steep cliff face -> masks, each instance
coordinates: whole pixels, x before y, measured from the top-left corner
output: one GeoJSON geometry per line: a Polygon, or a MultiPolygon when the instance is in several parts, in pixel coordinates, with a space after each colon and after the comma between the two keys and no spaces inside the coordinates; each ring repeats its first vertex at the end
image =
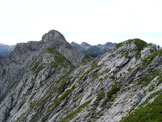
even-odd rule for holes
{"type": "Polygon", "coordinates": [[[22,77],[27,71],[27,70],[40,55],[45,49],[50,48],[54,49],[67,58],[72,64],[76,66],[82,63],[82,61],[84,57],[84,55],[80,53],[75,49],[67,42],[62,34],[55,30],[51,30],[42,37],[42,40],[38,42],[34,41],[26,43],[21,43],[17,44],[14,50],[6,57],[2,59],[0,59],[0,101],[3,97],[14,84],[20,81],[22,77]]]}
{"type": "MultiPolygon", "coordinates": [[[[138,39],[132,39],[116,45],[116,48],[95,59],[87,64],[83,64],[77,67],[74,67],[75,64],[59,49],[52,46],[44,49],[37,56],[33,56],[34,60],[27,67],[25,72],[20,79],[9,91],[1,101],[0,104],[0,121],[5,122],[95,122],[127,122],[132,121],[134,116],[133,112],[138,112],[139,116],[141,116],[138,111],[145,111],[141,109],[153,104],[155,106],[150,111],[142,117],[146,120],[154,121],[154,120],[158,121],[162,118],[148,118],[148,116],[155,112],[157,116],[161,114],[161,110],[156,111],[154,108],[158,106],[161,107],[159,100],[162,95],[162,51],[154,48],[143,41],[138,39]]],[[[52,39],[52,35],[48,37],[50,38],[44,37],[43,41],[52,39]]]]}

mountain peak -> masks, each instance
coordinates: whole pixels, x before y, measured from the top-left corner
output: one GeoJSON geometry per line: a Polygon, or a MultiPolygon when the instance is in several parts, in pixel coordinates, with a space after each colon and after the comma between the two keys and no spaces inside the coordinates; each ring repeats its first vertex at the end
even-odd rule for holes
{"type": "Polygon", "coordinates": [[[50,31],[42,36],[42,39],[44,42],[57,40],[60,39],[66,40],[65,39],[65,38],[59,31],[55,30],[50,30],[50,31]]]}
{"type": "MultiPolygon", "coordinates": [[[[21,79],[23,75],[27,70],[41,54],[45,52],[46,48],[47,50],[48,48],[57,52],[64,57],[73,65],[76,66],[82,63],[82,61],[84,57],[84,55],[80,53],[69,44],[65,39],[63,35],[59,32],[55,30],[51,30],[43,36],[41,41],[32,41],[25,43],[20,43],[16,45],[14,49],[9,55],[4,58],[3,57],[0,61],[0,85],[1,87],[3,83],[6,86],[1,88],[0,89],[0,99],[4,96],[13,85],[21,79]],[[3,76],[3,78],[1,72],[5,72],[3,76]]],[[[62,62],[65,60],[60,60],[57,62],[62,62]]]]}
{"type": "Polygon", "coordinates": [[[117,43],[108,42],[106,43],[105,44],[105,45],[109,46],[113,46],[117,43]]]}
{"type": "Polygon", "coordinates": [[[116,48],[120,48],[120,47],[124,48],[127,47],[128,49],[132,48],[132,49],[136,48],[137,50],[141,50],[149,45],[148,44],[148,43],[140,39],[136,38],[134,39],[130,39],[123,42],[117,44],[116,47],[116,48]]]}
{"type": "Polygon", "coordinates": [[[81,45],[85,47],[91,47],[91,45],[86,42],[82,42],[81,45]]]}

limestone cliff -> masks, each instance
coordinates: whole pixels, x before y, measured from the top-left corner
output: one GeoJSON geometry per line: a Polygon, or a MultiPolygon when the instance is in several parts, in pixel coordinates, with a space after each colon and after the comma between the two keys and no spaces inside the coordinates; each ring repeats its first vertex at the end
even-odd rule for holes
{"type": "Polygon", "coordinates": [[[55,30],[51,30],[43,36],[41,41],[33,41],[26,43],[21,43],[17,44],[14,50],[6,57],[2,59],[0,59],[0,102],[3,97],[13,85],[20,81],[22,77],[27,71],[27,70],[33,63],[42,53],[45,49],[50,48],[51,48],[57,51],[68,59],[72,64],[76,66],[82,63],[82,61],[84,57],[84,55],[80,53],[69,44],[65,39],[63,35],[59,32],[55,30]]]}
{"type": "MultiPolygon", "coordinates": [[[[0,62],[2,68],[7,69],[6,72],[0,71],[3,77],[1,81],[6,81],[11,82],[9,73],[12,74],[17,73],[15,80],[15,82],[17,77],[17,82],[14,83],[12,87],[8,87],[9,90],[0,102],[0,121],[3,122],[95,122],[129,122],[133,116],[135,121],[137,117],[135,118],[133,113],[135,113],[141,109],[147,107],[148,105],[161,106],[158,102],[162,95],[162,51],[154,48],[154,47],[139,39],[134,39],[123,42],[116,45],[116,48],[95,59],[88,63],[77,66],[76,65],[81,63],[83,56],[70,47],[68,43],[64,47],[62,44],[60,38],[64,39],[64,37],[56,31],[50,31],[49,33],[45,34],[40,42],[32,42],[25,44],[19,44],[9,57],[0,62]],[[17,68],[15,71],[10,69],[17,68]],[[60,40],[55,42],[51,40],[60,40]],[[23,66],[20,68],[17,66],[23,66]]],[[[145,116],[146,120],[154,121],[154,120],[158,121],[162,118],[150,118],[146,115],[152,115],[155,111],[156,115],[160,115],[162,111],[156,111],[152,107],[145,116]]],[[[2,88],[0,89],[5,89],[4,85],[1,84],[2,88]]]]}

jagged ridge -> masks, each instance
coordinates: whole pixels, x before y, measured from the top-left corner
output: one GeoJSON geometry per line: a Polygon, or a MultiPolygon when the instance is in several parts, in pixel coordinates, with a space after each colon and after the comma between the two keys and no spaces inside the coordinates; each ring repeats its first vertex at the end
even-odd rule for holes
{"type": "Polygon", "coordinates": [[[36,58],[40,56],[40,55],[45,49],[50,48],[54,49],[60,53],[68,59],[72,64],[76,66],[82,63],[82,61],[84,57],[84,55],[80,53],[69,44],[65,39],[63,35],[59,32],[55,30],[51,30],[43,36],[41,41],[35,42],[37,41],[33,41],[26,43],[21,43],[17,44],[14,50],[6,57],[2,59],[0,59],[0,101],[8,91],[13,85],[21,80],[22,76],[26,73],[27,69],[31,66],[36,59],[36,58]]]}
{"type": "MultiPolygon", "coordinates": [[[[118,122],[131,113],[153,101],[152,105],[156,105],[154,102],[158,101],[161,96],[162,82],[162,51],[156,49],[139,39],[133,39],[121,43],[113,50],[91,61],[90,63],[82,65],[74,69],[74,66],[65,57],[55,50],[51,48],[46,49],[35,61],[24,75],[18,84],[15,85],[1,102],[0,107],[0,112],[2,113],[0,116],[0,121],[23,121],[27,122],[32,121],[64,122],[68,121],[75,122],[79,122],[83,121],[88,122],[118,122]]],[[[160,117],[158,118],[152,118],[152,121],[161,119],[160,117]]],[[[160,110],[158,114],[160,115],[160,110]]]]}

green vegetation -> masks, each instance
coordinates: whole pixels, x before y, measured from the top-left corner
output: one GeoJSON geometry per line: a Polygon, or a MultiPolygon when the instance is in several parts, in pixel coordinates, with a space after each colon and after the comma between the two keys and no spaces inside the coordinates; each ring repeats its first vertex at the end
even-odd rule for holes
{"type": "Polygon", "coordinates": [[[134,40],[131,39],[127,40],[127,44],[131,43],[131,42],[134,40]]]}
{"type": "Polygon", "coordinates": [[[79,81],[83,79],[85,76],[89,74],[91,70],[89,70],[85,72],[79,79],[79,81]]]}
{"type": "Polygon", "coordinates": [[[156,92],[151,94],[145,101],[146,102],[142,103],[142,105],[141,106],[146,104],[153,98],[161,93],[162,93],[162,90],[160,90],[156,92]]]}
{"type": "Polygon", "coordinates": [[[158,50],[149,50],[152,52],[148,57],[143,60],[144,64],[148,65],[149,64],[151,63],[154,58],[158,55],[158,50]]]}
{"type": "Polygon", "coordinates": [[[37,102],[32,102],[32,104],[30,104],[30,107],[29,112],[35,108],[37,104],[37,102]]]}
{"type": "Polygon", "coordinates": [[[110,71],[110,69],[107,69],[103,72],[105,73],[109,73],[110,71]]]}
{"type": "Polygon", "coordinates": [[[148,44],[144,41],[140,39],[135,39],[135,45],[136,45],[138,50],[141,50],[148,46],[148,44]]]}
{"type": "Polygon", "coordinates": [[[94,78],[98,78],[98,72],[94,72],[96,73],[93,73],[92,77],[94,78]]]}
{"type": "Polygon", "coordinates": [[[129,51],[126,51],[125,54],[125,58],[129,58],[128,55],[129,55],[129,51]]]}
{"type": "Polygon", "coordinates": [[[21,122],[19,117],[16,121],[17,122],[21,122]]]}
{"type": "Polygon", "coordinates": [[[126,117],[121,121],[119,122],[162,122],[162,92],[154,101],[153,103],[146,105],[148,106],[142,107],[138,109],[133,113],[126,117]]]}
{"type": "Polygon", "coordinates": [[[105,92],[104,91],[100,91],[97,95],[97,100],[100,100],[104,98],[105,96],[105,92]]]}
{"type": "Polygon", "coordinates": [[[70,80],[72,77],[66,77],[68,76],[70,72],[65,75],[61,77],[56,81],[53,83],[57,82],[55,83],[58,83],[63,80],[66,81],[70,80]]]}
{"type": "Polygon", "coordinates": [[[128,70],[128,72],[130,72],[134,69],[129,67],[128,70]]]}
{"type": "Polygon", "coordinates": [[[151,52],[155,52],[156,51],[158,56],[162,56],[162,49],[158,50],[154,49],[155,50],[151,50],[151,52]]]}
{"type": "MultiPolygon", "coordinates": [[[[48,112],[50,112],[53,107],[54,106],[58,104],[59,103],[64,99],[70,94],[71,94],[74,89],[75,89],[75,84],[72,88],[67,90],[63,93],[62,94],[61,96],[56,98],[53,102],[48,108],[47,111],[44,112],[42,117],[42,121],[43,121],[47,118],[45,118],[45,114],[48,112]]],[[[42,100],[41,101],[41,106],[43,102],[44,104],[45,102],[45,101],[52,95],[50,94],[42,100]]],[[[54,92],[55,92],[60,88],[64,86],[65,85],[61,85],[61,86],[53,91],[54,92]]],[[[63,84],[64,84],[64,83],[63,82],[63,84]]],[[[51,91],[51,93],[52,93],[52,92],[51,91]]]]}
{"type": "Polygon", "coordinates": [[[154,78],[160,75],[160,71],[159,70],[157,71],[152,72],[148,74],[147,74],[139,80],[139,83],[145,85],[149,84],[154,78]]]}
{"type": "Polygon", "coordinates": [[[143,63],[147,65],[151,63],[153,59],[157,56],[162,56],[162,49],[158,50],[154,49],[149,50],[151,51],[151,54],[143,60],[143,63]]]}
{"type": "Polygon", "coordinates": [[[57,98],[53,101],[52,105],[50,105],[48,109],[43,113],[41,113],[42,117],[42,122],[45,118],[46,120],[45,115],[46,113],[52,110],[50,109],[55,105],[59,103],[61,102],[59,101],[61,101],[75,89],[75,86],[74,86],[70,89],[64,92],[62,91],[64,91],[64,87],[68,87],[67,86],[69,82],[69,80],[73,77],[67,77],[69,73],[67,73],[67,74],[59,78],[59,80],[55,81],[54,82],[58,84],[61,80],[63,82],[58,86],[57,87],[53,84],[55,83],[52,83],[49,91],[46,96],[45,96],[39,100],[34,102],[32,102],[32,103],[28,112],[29,112],[37,107],[39,107],[45,104],[47,100],[53,96],[56,92],[58,93],[62,93],[60,97],[55,97],[57,98]]]}
{"type": "Polygon", "coordinates": [[[122,57],[125,56],[125,58],[130,58],[128,56],[130,51],[129,50],[125,50],[124,52],[123,50],[121,54],[123,55],[121,55],[122,57]]]}
{"type": "Polygon", "coordinates": [[[52,48],[48,48],[47,47],[46,52],[53,54],[55,53],[54,49],[52,48]]]}
{"type": "Polygon", "coordinates": [[[38,67],[39,66],[39,62],[35,62],[33,68],[32,66],[32,71],[36,71],[36,70],[38,67]]]}
{"type": "Polygon", "coordinates": [[[155,86],[151,85],[148,90],[150,92],[155,88],[153,87],[155,86]]]}
{"type": "Polygon", "coordinates": [[[84,64],[94,59],[92,58],[94,57],[88,56],[90,55],[85,54],[82,60],[82,61],[84,64]]]}
{"type": "Polygon", "coordinates": [[[160,77],[159,82],[158,80],[157,86],[161,84],[162,82],[162,77],[160,77]]]}
{"type": "Polygon", "coordinates": [[[141,58],[141,52],[138,52],[135,57],[136,59],[137,60],[141,58]]]}
{"type": "Polygon", "coordinates": [[[34,97],[36,93],[33,93],[31,97],[30,98],[31,101],[34,97]]]}
{"type": "Polygon", "coordinates": [[[72,92],[75,88],[75,86],[74,86],[70,89],[69,89],[62,94],[58,99],[56,99],[54,103],[56,104],[60,102],[62,100],[68,95],[71,93],[72,93],[72,92]]]}
{"type": "Polygon", "coordinates": [[[121,42],[122,43],[118,43],[116,46],[117,49],[121,47],[122,45],[123,47],[123,43],[121,42]]]}
{"type": "Polygon", "coordinates": [[[70,119],[71,119],[77,115],[81,110],[82,112],[82,109],[86,107],[92,100],[91,98],[90,100],[89,100],[81,105],[73,112],[68,115],[59,122],[66,122],[70,119]]]}
{"type": "Polygon", "coordinates": [[[47,100],[48,99],[53,95],[55,94],[53,93],[57,93],[56,92],[61,90],[62,88],[66,86],[67,82],[65,80],[60,86],[52,89],[50,91],[48,94],[49,95],[47,95],[43,98],[40,100],[39,104],[40,106],[44,104],[47,100]]]}
{"type": "Polygon", "coordinates": [[[79,79],[79,82],[81,80],[86,76],[94,69],[96,68],[98,64],[96,63],[94,63],[91,67],[91,69],[90,69],[83,74],[79,79]]]}
{"type": "Polygon", "coordinates": [[[95,69],[98,65],[99,64],[95,62],[95,63],[92,64],[91,70],[95,69]]]}
{"type": "Polygon", "coordinates": [[[71,62],[67,59],[61,54],[57,51],[52,48],[48,48],[45,50],[48,54],[49,53],[54,55],[54,62],[52,63],[52,67],[58,67],[60,65],[64,67],[65,69],[67,67],[66,63],[70,64],[72,66],[71,62]]]}
{"type": "Polygon", "coordinates": [[[65,78],[64,80],[63,81],[58,87],[52,88],[51,89],[47,96],[46,96],[41,100],[40,104],[46,103],[44,102],[49,98],[55,93],[61,91],[66,85],[67,87],[68,81],[73,77],[69,77],[67,78],[63,77],[65,76],[61,77],[58,81],[55,81],[58,83],[60,82],[57,82],[62,80],[62,78],[65,78]]]}
{"type": "MultiPolygon", "coordinates": [[[[136,39],[130,39],[126,41],[126,44],[128,44],[132,42],[134,40],[136,40],[134,42],[137,47],[137,50],[141,50],[148,46],[148,44],[144,41],[140,39],[136,38],[136,39]]],[[[122,41],[120,44],[119,42],[116,46],[117,49],[121,47],[121,45],[122,47],[124,43],[122,41]]]]}
{"type": "MultiPolygon", "coordinates": [[[[45,102],[46,104],[46,102],[51,96],[52,98],[52,94],[53,95],[57,92],[61,92],[64,87],[67,86],[68,82],[72,77],[67,77],[66,79],[66,75],[61,77],[59,77],[61,78],[57,81],[54,82],[58,83],[62,80],[63,80],[61,84],[57,87],[54,87],[53,84],[51,85],[50,90],[47,94],[47,95],[40,99],[39,101],[33,102],[29,111],[30,111],[36,107],[38,106],[42,106],[45,102]]],[[[30,99],[32,100],[32,98],[33,98],[35,94],[33,94],[30,99]]]]}
{"type": "Polygon", "coordinates": [[[72,103],[74,103],[78,101],[82,96],[81,94],[80,96],[76,96],[75,100],[74,98],[73,101],[72,103]]]}
{"type": "MultiPolygon", "coordinates": [[[[47,94],[43,97],[38,100],[31,103],[30,108],[27,112],[27,114],[33,110],[38,108],[42,106],[43,107],[47,100],[51,98],[52,96],[57,95],[56,98],[53,102],[51,106],[43,113],[40,113],[40,115],[44,116],[41,118],[44,118],[46,113],[51,110],[52,107],[57,104],[70,94],[75,88],[75,86],[74,86],[70,89],[69,89],[64,92],[66,86],[67,87],[69,83],[69,80],[73,77],[69,77],[69,73],[74,69],[74,67],[69,60],[68,60],[62,55],[56,51],[51,48],[47,48],[45,51],[46,53],[50,53],[50,57],[51,55],[54,59],[54,62],[51,63],[52,67],[58,67],[60,65],[64,67],[65,69],[68,66],[70,66],[70,71],[63,76],[59,78],[60,79],[56,81],[52,81],[50,88],[47,94]],[[57,96],[60,94],[60,97],[57,96]],[[57,94],[56,93],[57,91],[57,94]]],[[[36,73],[39,73],[44,67],[44,66],[39,64],[39,61],[35,61],[34,65],[31,68],[32,71],[36,73]]],[[[31,101],[35,94],[33,94],[30,99],[31,101]]]]}
{"type": "Polygon", "coordinates": [[[107,96],[110,100],[111,99],[115,93],[116,94],[120,89],[121,88],[117,86],[117,83],[116,83],[113,85],[112,86],[111,90],[108,91],[107,96]]]}
{"type": "Polygon", "coordinates": [[[44,67],[44,66],[39,64],[39,62],[35,62],[33,68],[32,66],[32,71],[36,73],[37,75],[44,67]]]}
{"type": "Polygon", "coordinates": [[[162,49],[158,50],[159,54],[159,56],[162,56],[162,49]]]}
{"type": "Polygon", "coordinates": [[[53,101],[53,102],[50,106],[48,110],[49,112],[53,106],[59,103],[61,102],[59,101],[61,101],[70,94],[71,94],[74,89],[75,89],[75,85],[70,89],[66,90],[62,95],[53,101]]]}
{"type": "Polygon", "coordinates": [[[45,67],[41,65],[40,65],[35,72],[37,74],[45,67]]]}

